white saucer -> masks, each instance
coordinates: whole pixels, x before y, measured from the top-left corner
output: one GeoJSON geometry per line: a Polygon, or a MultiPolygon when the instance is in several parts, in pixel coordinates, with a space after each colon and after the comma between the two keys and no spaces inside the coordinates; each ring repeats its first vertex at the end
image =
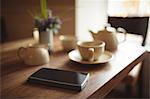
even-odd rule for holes
{"type": "Polygon", "coordinates": [[[113,55],[111,52],[107,51],[106,51],[100,56],[98,60],[94,61],[93,62],[89,61],[82,60],[82,59],[79,52],[77,51],[79,50],[74,50],[70,52],[69,53],[68,55],[70,60],[83,64],[95,64],[106,63],[110,61],[112,59],[113,55]]]}

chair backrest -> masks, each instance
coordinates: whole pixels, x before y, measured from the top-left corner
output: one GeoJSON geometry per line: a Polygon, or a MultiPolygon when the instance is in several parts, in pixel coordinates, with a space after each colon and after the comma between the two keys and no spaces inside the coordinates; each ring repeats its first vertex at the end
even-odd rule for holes
{"type": "Polygon", "coordinates": [[[1,28],[0,37],[0,43],[2,43],[6,41],[7,37],[6,25],[5,22],[4,17],[0,16],[0,24],[1,28]]]}
{"type": "Polygon", "coordinates": [[[129,33],[131,33],[141,35],[143,36],[143,40],[142,44],[144,47],[146,38],[148,27],[149,17],[120,17],[108,16],[108,23],[110,23],[112,27],[119,28],[117,27],[121,27],[123,28],[129,33]]]}

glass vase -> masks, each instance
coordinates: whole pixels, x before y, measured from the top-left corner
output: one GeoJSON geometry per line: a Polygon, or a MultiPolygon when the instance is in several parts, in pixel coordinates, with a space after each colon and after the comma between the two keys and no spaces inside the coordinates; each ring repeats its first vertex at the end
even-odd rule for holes
{"type": "Polygon", "coordinates": [[[39,42],[40,44],[45,45],[47,46],[49,51],[52,51],[53,49],[53,33],[50,29],[50,31],[43,31],[39,33],[39,42]]]}

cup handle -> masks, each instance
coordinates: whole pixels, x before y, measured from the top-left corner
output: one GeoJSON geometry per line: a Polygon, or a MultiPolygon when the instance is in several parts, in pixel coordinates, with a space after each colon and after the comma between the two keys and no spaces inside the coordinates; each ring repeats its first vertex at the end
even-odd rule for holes
{"type": "Polygon", "coordinates": [[[24,57],[24,53],[26,49],[27,48],[21,47],[20,47],[17,52],[18,57],[19,57],[22,61],[24,57]]]}
{"type": "Polygon", "coordinates": [[[119,43],[126,41],[127,32],[126,31],[124,28],[119,27],[118,29],[117,27],[117,32],[123,33],[124,35],[124,39],[120,42],[119,43]]]}
{"type": "Polygon", "coordinates": [[[89,48],[88,50],[90,54],[89,59],[89,61],[94,61],[94,48],[89,48]]]}

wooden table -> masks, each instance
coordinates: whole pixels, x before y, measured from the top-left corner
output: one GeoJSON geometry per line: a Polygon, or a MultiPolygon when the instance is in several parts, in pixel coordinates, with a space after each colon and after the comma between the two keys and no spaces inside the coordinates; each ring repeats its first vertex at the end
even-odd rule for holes
{"type": "Polygon", "coordinates": [[[30,66],[26,65],[21,62],[17,62],[9,64],[3,65],[1,69],[2,73],[1,74],[1,97],[5,99],[19,98],[28,99],[63,99],[61,98],[68,99],[72,98],[75,99],[98,98],[103,98],[121,81],[129,72],[134,66],[143,60],[147,52],[146,52],[144,48],[139,45],[134,44],[128,41],[125,42],[120,44],[117,51],[113,52],[113,59],[109,62],[104,64],[90,65],[85,65],[73,62],[69,60],[67,53],[62,51],[59,45],[59,41],[57,40],[55,47],[57,47],[57,48],[50,56],[50,60],[49,64],[47,64],[40,66],[30,66]],[[87,85],[83,91],[79,92],[71,90],[52,87],[48,87],[43,85],[31,84],[26,83],[28,77],[37,70],[43,67],[52,68],[54,68],[66,70],[77,71],[89,72],[90,73],[90,77],[88,82],[87,85]]]}

